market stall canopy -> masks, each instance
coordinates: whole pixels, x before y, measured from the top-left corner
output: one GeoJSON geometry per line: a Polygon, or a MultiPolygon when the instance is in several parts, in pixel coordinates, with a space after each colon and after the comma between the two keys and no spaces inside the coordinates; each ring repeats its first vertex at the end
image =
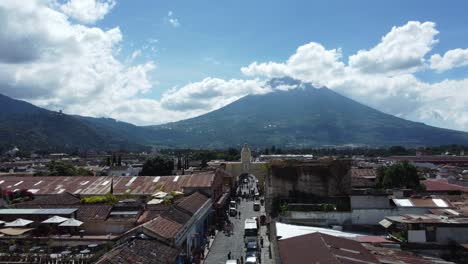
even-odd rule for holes
{"type": "Polygon", "coordinates": [[[161,199],[167,196],[168,194],[168,193],[161,191],[159,191],[152,195],[153,197],[161,199]]]}
{"type": "Polygon", "coordinates": [[[44,221],[41,222],[43,223],[54,224],[58,224],[64,222],[68,220],[68,218],[66,218],[58,216],[54,216],[44,221]]]}
{"type": "Polygon", "coordinates": [[[33,230],[33,228],[3,228],[5,229],[0,229],[0,233],[11,236],[15,236],[22,235],[27,232],[33,230]]]}
{"type": "Polygon", "coordinates": [[[59,225],[59,226],[70,227],[77,227],[82,225],[84,223],[80,221],[73,218],[71,218],[69,219],[64,222],[60,224],[59,225]]]}
{"type": "Polygon", "coordinates": [[[380,221],[379,224],[384,227],[387,228],[389,228],[393,223],[390,221],[386,219],[384,219],[380,221]]]}
{"type": "Polygon", "coordinates": [[[162,203],[164,200],[162,199],[154,199],[150,200],[147,204],[149,205],[153,205],[162,203]]]}
{"type": "Polygon", "coordinates": [[[32,221],[20,218],[19,218],[12,222],[5,223],[5,227],[21,227],[26,226],[34,222],[32,221]]]}

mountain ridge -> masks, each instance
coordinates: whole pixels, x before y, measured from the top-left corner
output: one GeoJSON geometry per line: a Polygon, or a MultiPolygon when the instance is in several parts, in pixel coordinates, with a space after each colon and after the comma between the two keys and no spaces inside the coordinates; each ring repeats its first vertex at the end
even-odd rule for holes
{"type": "Polygon", "coordinates": [[[384,113],[357,102],[325,87],[316,88],[309,84],[290,79],[271,79],[268,84],[276,90],[266,94],[246,96],[221,108],[200,116],[180,121],[154,126],[139,126],[109,118],[97,118],[63,114],[37,107],[29,103],[0,95],[0,148],[7,148],[16,145],[23,148],[42,149],[117,150],[121,149],[136,150],[148,149],[148,146],[175,148],[222,148],[239,146],[246,142],[257,147],[277,146],[291,148],[352,145],[361,146],[388,146],[393,145],[416,146],[451,144],[468,144],[468,133],[459,131],[429,126],[423,123],[410,121],[384,113]],[[291,89],[278,90],[280,86],[291,89]]]}
{"type": "Polygon", "coordinates": [[[311,85],[294,80],[275,79],[269,82],[273,88],[282,85],[297,86],[287,91],[278,90],[270,93],[259,95],[248,95],[226,106],[201,116],[189,119],[152,127],[156,129],[161,128],[188,132],[204,136],[196,138],[199,143],[204,138],[209,138],[211,142],[205,142],[205,146],[214,147],[222,147],[222,142],[229,142],[229,137],[237,138],[228,145],[234,144],[239,145],[243,142],[249,142],[265,146],[299,147],[333,145],[346,145],[350,144],[371,146],[404,145],[416,146],[421,145],[431,145],[461,142],[466,145],[468,141],[468,133],[454,130],[432,127],[419,122],[410,121],[381,112],[363,104],[357,102],[325,87],[316,88],[311,85]],[[222,129],[223,125],[229,124],[229,129],[222,129]]]}

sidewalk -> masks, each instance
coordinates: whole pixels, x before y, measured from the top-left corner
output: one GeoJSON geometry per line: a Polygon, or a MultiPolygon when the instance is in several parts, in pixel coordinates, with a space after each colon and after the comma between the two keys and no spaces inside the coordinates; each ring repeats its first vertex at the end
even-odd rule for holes
{"type": "MultiPolygon", "coordinates": [[[[273,254],[270,255],[270,251],[269,246],[270,248],[270,242],[269,237],[267,233],[267,227],[266,225],[264,226],[260,226],[260,230],[259,234],[260,238],[263,238],[263,247],[261,247],[261,263],[264,264],[271,264],[276,263],[273,257],[273,254]]],[[[261,208],[261,215],[265,215],[265,208],[263,205],[261,208]]]]}
{"type": "Polygon", "coordinates": [[[215,235],[212,237],[210,237],[208,244],[205,248],[204,251],[204,258],[202,262],[204,264],[207,258],[208,258],[208,254],[210,253],[210,250],[217,236],[219,231],[217,230],[215,230],[215,235]]]}

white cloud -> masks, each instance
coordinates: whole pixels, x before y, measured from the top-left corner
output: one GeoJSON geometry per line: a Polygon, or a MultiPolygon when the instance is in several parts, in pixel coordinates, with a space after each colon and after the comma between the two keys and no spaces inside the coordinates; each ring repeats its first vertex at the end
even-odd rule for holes
{"type": "Polygon", "coordinates": [[[63,3],[65,4],[60,5],[60,9],[67,15],[81,22],[90,24],[102,19],[116,4],[115,0],[68,0],[70,1],[63,3]]]}
{"type": "Polygon", "coordinates": [[[132,53],[130,57],[131,62],[132,61],[136,59],[137,57],[141,56],[141,50],[136,50],[133,52],[132,53]]]}
{"type": "Polygon", "coordinates": [[[199,111],[196,113],[205,113],[226,105],[248,94],[262,94],[272,91],[264,82],[257,80],[238,80],[234,79],[230,80],[226,80],[215,78],[206,78],[202,81],[188,84],[180,88],[174,88],[163,94],[161,101],[161,105],[167,109],[178,111],[199,111]]]}
{"type": "MultiPolygon", "coordinates": [[[[62,109],[67,113],[96,116],[111,116],[115,118],[120,118],[119,108],[136,100],[151,89],[153,83],[148,74],[155,69],[155,64],[150,61],[142,64],[130,65],[120,61],[114,55],[122,41],[122,34],[119,28],[110,29],[105,31],[99,28],[86,26],[70,22],[65,14],[45,1],[35,1],[31,0],[19,5],[16,1],[0,1],[0,21],[8,21],[0,29],[0,42],[3,48],[0,54],[0,92],[19,99],[24,99],[50,109],[62,109]],[[23,49],[30,50],[22,57],[7,55],[16,51],[15,45],[22,41],[23,49]]],[[[136,123],[144,120],[135,119],[136,123]]]]}
{"type": "Polygon", "coordinates": [[[383,37],[378,45],[369,50],[360,50],[357,54],[350,56],[349,61],[350,66],[366,73],[384,73],[386,74],[415,72],[424,66],[424,57],[438,41],[435,37],[439,32],[435,28],[435,23],[429,22],[425,22],[409,21],[406,25],[399,27],[393,27],[391,31],[383,37]]]}
{"type": "Polygon", "coordinates": [[[342,75],[344,70],[344,63],[340,62],[341,54],[341,50],[337,49],[327,50],[319,43],[312,42],[299,47],[293,55],[284,63],[274,63],[276,62],[261,63],[255,62],[246,67],[241,68],[241,71],[248,76],[262,75],[270,78],[275,77],[289,76],[301,80],[311,82],[317,86],[321,86],[326,85],[326,81],[331,79],[338,75],[342,75]]]}
{"type": "Polygon", "coordinates": [[[167,20],[172,26],[176,28],[180,26],[180,21],[179,23],[178,19],[173,16],[175,14],[171,11],[168,12],[167,20]]]}
{"type": "MultiPolygon", "coordinates": [[[[367,51],[362,50],[355,54],[350,56],[348,66],[341,59],[341,49],[327,49],[320,44],[313,42],[300,46],[292,56],[285,62],[269,62],[263,63],[255,62],[246,67],[240,69],[247,76],[279,77],[287,76],[314,84],[316,87],[325,86],[372,107],[391,114],[416,121],[423,121],[433,125],[464,130],[468,130],[468,79],[458,80],[449,80],[432,84],[424,82],[415,77],[412,73],[426,69],[425,58],[437,41],[434,37],[438,34],[433,22],[410,22],[400,27],[393,27],[391,31],[381,39],[381,43],[367,51]]],[[[435,56],[431,61],[432,67],[442,70],[456,65],[460,66],[465,63],[465,50],[457,50],[447,54],[439,60],[435,56]]]]}
{"type": "Polygon", "coordinates": [[[458,49],[449,50],[442,56],[439,54],[435,54],[431,56],[430,61],[430,68],[435,70],[438,72],[442,72],[453,68],[460,67],[468,65],[468,49],[462,49],[458,48],[458,49]]]}

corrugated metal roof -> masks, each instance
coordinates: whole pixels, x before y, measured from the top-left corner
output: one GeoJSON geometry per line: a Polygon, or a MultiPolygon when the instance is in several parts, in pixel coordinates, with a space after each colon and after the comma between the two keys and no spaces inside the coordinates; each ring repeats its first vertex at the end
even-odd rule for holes
{"type": "Polygon", "coordinates": [[[449,208],[453,207],[453,206],[448,200],[440,198],[426,197],[419,198],[413,197],[409,198],[399,199],[393,198],[392,200],[395,204],[396,206],[401,207],[410,207],[431,208],[449,208]]]}
{"type": "Polygon", "coordinates": [[[37,195],[47,195],[67,192],[75,194],[86,195],[101,195],[109,193],[112,181],[114,194],[123,194],[127,192],[131,194],[152,194],[160,190],[168,192],[173,191],[183,191],[184,188],[209,188],[211,185],[215,176],[215,172],[206,172],[197,174],[174,176],[142,176],[138,177],[118,176],[104,176],[100,177],[88,176],[52,176],[38,177],[26,176],[22,177],[10,176],[1,177],[0,186],[3,190],[25,189],[32,190],[37,195]]]}
{"type": "Polygon", "coordinates": [[[386,219],[392,222],[402,223],[406,223],[437,224],[468,224],[468,218],[460,217],[456,217],[450,218],[446,216],[437,215],[431,214],[423,214],[419,215],[411,214],[406,214],[408,215],[398,216],[387,216],[386,219]]]}
{"type": "Polygon", "coordinates": [[[53,214],[62,215],[66,215],[74,213],[78,209],[72,209],[66,208],[68,209],[0,209],[0,215],[15,215],[13,214],[20,215],[24,215],[28,214],[35,215],[41,214],[46,215],[55,215],[53,214]]]}

